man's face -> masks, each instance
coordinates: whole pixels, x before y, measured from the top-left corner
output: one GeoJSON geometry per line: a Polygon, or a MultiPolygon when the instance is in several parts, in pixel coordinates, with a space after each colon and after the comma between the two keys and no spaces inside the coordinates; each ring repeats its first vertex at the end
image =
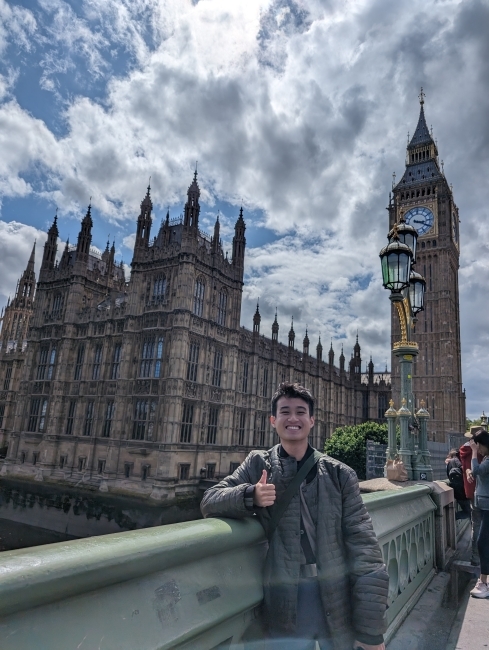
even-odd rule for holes
{"type": "Polygon", "coordinates": [[[314,417],[309,415],[309,407],[306,401],[300,398],[286,397],[279,397],[277,404],[277,412],[276,416],[271,416],[270,421],[272,425],[276,430],[278,435],[282,441],[300,441],[307,438],[311,429],[314,424],[314,417]]]}

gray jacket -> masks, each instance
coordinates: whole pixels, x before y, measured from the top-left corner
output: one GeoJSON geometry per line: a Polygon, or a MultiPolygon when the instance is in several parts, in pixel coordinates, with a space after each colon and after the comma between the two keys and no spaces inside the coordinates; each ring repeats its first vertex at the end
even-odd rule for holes
{"type": "MultiPolygon", "coordinates": [[[[336,650],[350,650],[355,636],[360,641],[374,643],[373,638],[383,634],[386,628],[385,613],[387,605],[388,577],[371,521],[361,498],[356,474],[351,468],[326,455],[318,461],[317,476],[302,490],[316,527],[317,539],[316,559],[323,606],[336,650]]],[[[296,623],[297,593],[301,560],[300,523],[300,496],[296,493],[281,519],[270,543],[264,569],[264,599],[266,620],[285,635],[293,631],[296,623]]],[[[254,513],[245,508],[244,493],[247,487],[258,483],[263,469],[267,469],[268,481],[276,485],[278,500],[297,471],[297,462],[293,457],[280,458],[277,445],[268,451],[253,450],[233,474],[205,492],[201,506],[204,517],[215,516],[235,518],[257,515],[263,520],[268,516],[267,508],[256,508],[254,513]]]]}

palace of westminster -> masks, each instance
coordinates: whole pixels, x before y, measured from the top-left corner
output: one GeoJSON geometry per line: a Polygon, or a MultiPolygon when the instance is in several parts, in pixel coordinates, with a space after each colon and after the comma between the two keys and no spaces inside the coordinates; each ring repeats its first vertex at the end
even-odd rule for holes
{"type": "MultiPolygon", "coordinates": [[[[375,373],[372,359],[363,373],[358,337],[347,366],[342,349],[337,366],[332,345],[325,360],[320,340],[311,351],[307,330],[299,350],[292,325],[286,346],[278,341],[279,325],[275,316],[270,337],[260,332],[260,312],[256,308],[251,331],[240,324],[246,240],[242,208],[235,224],[231,260],[223,253],[218,219],[211,237],[199,230],[199,189],[196,172],[189,189],[182,219],[170,220],[168,214],[155,237],[151,237],[152,205],[149,186],[138,217],[130,281],[126,282],[122,266],[114,263],[115,247],[107,248],[101,255],[91,245],[91,207],[82,220],[76,246],[66,246],[59,259],[57,218],[49,229],[36,286],[34,248],[14,297],[5,308],[0,339],[0,420],[1,474],[19,478],[82,485],[162,499],[194,492],[201,478],[217,478],[233,471],[251,449],[275,445],[276,434],[269,424],[270,398],[280,381],[299,381],[313,392],[317,405],[312,444],[320,449],[336,427],[370,421],[382,422],[391,396],[390,373],[375,373]]],[[[445,434],[464,431],[465,404],[461,381],[458,291],[458,212],[438,158],[437,146],[427,128],[422,104],[418,125],[408,146],[405,175],[393,190],[389,208],[390,222],[410,213],[423,216],[417,269],[427,277],[426,308],[418,322],[420,353],[413,376],[416,399],[424,398],[431,413],[430,436],[443,441],[445,434]]],[[[393,367],[393,397],[398,393],[398,370],[393,367]]]]}

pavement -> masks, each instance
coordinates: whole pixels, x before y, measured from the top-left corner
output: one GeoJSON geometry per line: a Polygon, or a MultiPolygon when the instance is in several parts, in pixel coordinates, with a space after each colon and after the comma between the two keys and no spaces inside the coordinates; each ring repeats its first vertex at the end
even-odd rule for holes
{"type": "MultiPolygon", "coordinates": [[[[471,597],[469,592],[475,584],[478,574],[477,570],[473,573],[459,572],[459,593],[457,608],[450,607],[449,596],[450,574],[442,571],[436,574],[420,599],[396,633],[387,645],[387,650],[489,650],[489,599],[478,599],[471,597]]],[[[458,545],[457,560],[463,561],[470,558],[470,527],[468,527],[458,545]]]]}

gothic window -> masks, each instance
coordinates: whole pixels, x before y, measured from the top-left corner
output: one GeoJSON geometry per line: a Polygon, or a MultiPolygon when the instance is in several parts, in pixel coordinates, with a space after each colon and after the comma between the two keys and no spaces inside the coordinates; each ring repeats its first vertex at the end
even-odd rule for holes
{"type": "Polygon", "coordinates": [[[10,385],[13,367],[13,363],[9,363],[7,366],[6,371],[3,388],[4,390],[8,390],[10,389],[10,385]]]}
{"type": "Polygon", "coordinates": [[[85,346],[83,343],[78,346],[75,368],[74,376],[74,380],[81,380],[84,358],[85,346]]]}
{"type": "Polygon", "coordinates": [[[381,420],[385,421],[385,413],[387,409],[387,395],[384,393],[380,393],[378,396],[378,419],[381,420]]]}
{"type": "Polygon", "coordinates": [[[79,457],[78,460],[78,471],[81,472],[85,470],[86,466],[86,457],[79,457]]]}
{"type": "Polygon", "coordinates": [[[60,294],[56,294],[54,298],[53,305],[53,312],[57,312],[61,310],[63,306],[63,296],[60,294]]]}
{"type": "Polygon", "coordinates": [[[185,480],[189,479],[190,469],[190,464],[180,464],[179,467],[179,479],[181,480],[185,480]]]}
{"type": "Polygon", "coordinates": [[[153,299],[155,301],[164,299],[166,293],[167,283],[166,277],[164,275],[155,278],[153,286],[153,299]]]}
{"type": "Polygon", "coordinates": [[[61,469],[65,468],[64,467],[67,463],[67,456],[65,455],[63,455],[59,457],[59,468],[61,469]]]}
{"type": "Polygon", "coordinates": [[[117,343],[114,347],[112,362],[110,379],[114,380],[119,378],[120,366],[122,347],[122,343],[117,343]]]}
{"type": "Polygon", "coordinates": [[[35,398],[31,399],[28,426],[27,430],[30,432],[43,432],[45,429],[46,416],[48,403],[48,400],[44,398],[35,398]]]}
{"type": "Polygon", "coordinates": [[[246,420],[246,411],[240,411],[239,416],[237,442],[238,445],[243,446],[245,443],[246,420]]]}
{"type": "Polygon", "coordinates": [[[3,423],[5,412],[5,403],[1,404],[0,405],[0,429],[3,428],[3,423]]]}
{"type": "Polygon", "coordinates": [[[225,326],[226,324],[227,295],[227,294],[224,290],[219,293],[218,301],[217,322],[218,325],[225,326]]]}
{"type": "Polygon", "coordinates": [[[248,390],[248,381],[249,367],[249,363],[246,359],[243,363],[242,385],[242,392],[247,394],[248,390]]]}
{"type": "Polygon", "coordinates": [[[102,358],[102,345],[97,345],[94,352],[94,360],[92,370],[92,380],[97,380],[100,378],[100,374],[102,358]]]}
{"type": "MultiPolygon", "coordinates": [[[[368,391],[364,391],[362,394],[362,418],[367,421],[369,418],[369,395],[368,391]]],[[[383,418],[383,414],[378,418],[382,419],[383,418]]],[[[379,413],[380,411],[380,400],[379,402],[379,413]]]]}
{"type": "Polygon", "coordinates": [[[36,378],[39,380],[43,380],[45,377],[48,359],[49,353],[49,347],[43,347],[40,349],[39,360],[37,370],[37,374],[36,378]]]}
{"type": "Polygon", "coordinates": [[[217,438],[217,432],[219,409],[216,407],[210,407],[209,411],[207,433],[207,444],[216,444],[217,438]]]}
{"type": "Polygon", "coordinates": [[[212,385],[217,387],[221,387],[222,370],[223,354],[221,350],[216,350],[214,356],[214,360],[212,378],[212,385]]]}
{"type": "Polygon", "coordinates": [[[115,405],[114,401],[108,401],[106,407],[104,424],[102,436],[107,438],[110,437],[111,428],[115,413],[115,405]]]}
{"type": "Polygon", "coordinates": [[[194,293],[194,300],[193,313],[198,316],[202,317],[203,315],[204,300],[205,286],[204,282],[202,278],[201,278],[196,281],[194,293]]]}
{"type": "Polygon", "coordinates": [[[187,380],[193,382],[197,382],[197,377],[198,363],[200,347],[198,343],[194,342],[190,344],[187,371],[187,380]]]}
{"type": "Polygon", "coordinates": [[[263,379],[262,396],[267,398],[268,394],[268,367],[265,367],[263,373],[263,379]]]}
{"type": "Polygon", "coordinates": [[[99,474],[103,474],[105,470],[106,462],[106,460],[104,459],[100,459],[98,460],[97,473],[99,474]]]}
{"type": "Polygon", "coordinates": [[[161,375],[161,368],[164,340],[163,336],[157,337],[145,338],[142,346],[140,370],[140,377],[146,378],[151,377],[159,378],[161,375]]]}
{"type": "Polygon", "coordinates": [[[211,479],[215,479],[216,463],[207,463],[206,468],[206,478],[211,479]]]}
{"type": "Polygon", "coordinates": [[[92,432],[94,415],[94,401],[90,401],[87,403],[87,407],[86,411],[83,434],[85,436],[91,436],[92,432]]]}
{"type": "Polygon", "coordinates": [[[70,436],[73,432],[73,427],[75,418],[76,410],[76,400],[71,400],[68,407],[68,411],[66,427],[65,434],[70,436]]]}
{"type": "Polygon", "coordinates": [[[56,349],[57,348],[53,347],[50,352],[49,357],[49,361],[47,371],[47,379],[50,380],[53,378],[56,358],[56,349]]]}
{"type": "Polygon", "coordinates": [[[183,407],[182,421],[181,426],[180,438],[180,442],[185,443],[190,443],[192,434],[193,414],[193,408],[194,408],[192,404],[185,403],[183,407]]]}
{"type": "Polygon", "coordinates": [[[156,411],[156,400],[137,400],[135,404],[132,439],[153,441],[154,424],[156,411]]]}
{"type": "Polygon", "coordinates": [[[146,481],[149,475],[150,471],[150,465],[149,465],[146,464],[141,466],[141,479],[142,481],[146,481]]]}

